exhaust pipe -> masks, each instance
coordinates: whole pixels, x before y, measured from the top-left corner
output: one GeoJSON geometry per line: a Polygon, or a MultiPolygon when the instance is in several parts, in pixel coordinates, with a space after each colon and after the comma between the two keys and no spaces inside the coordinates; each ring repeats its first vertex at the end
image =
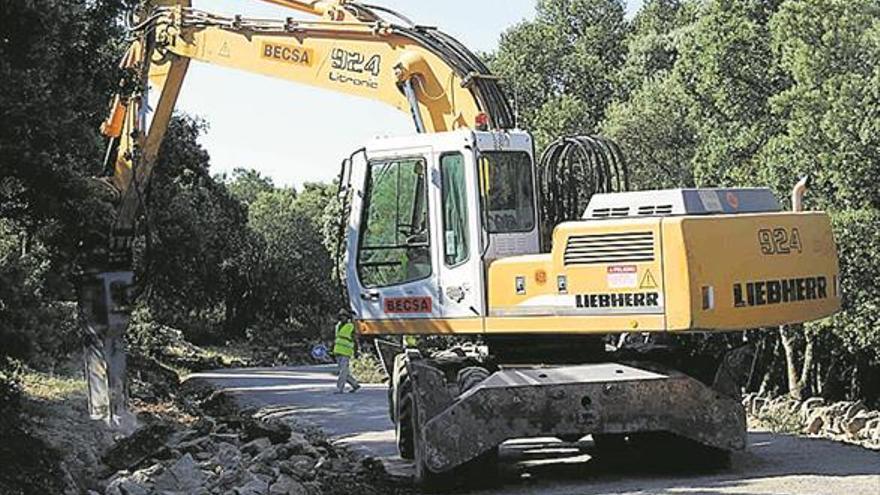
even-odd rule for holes
{"type": "Polygon", "coordinates": [[[804,176],[794,187],[791,194],[792,211],[799,212],[803,211],[803,199],[808,189],[811,185],[812,180],[810,176],[804,176]]]}

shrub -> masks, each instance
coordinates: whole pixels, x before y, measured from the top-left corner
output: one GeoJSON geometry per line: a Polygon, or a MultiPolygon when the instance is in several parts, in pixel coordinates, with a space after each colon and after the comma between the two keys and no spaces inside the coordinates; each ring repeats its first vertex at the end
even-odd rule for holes
{"type": "Polygon", "coordinates": [[[362,353],[351,360],[351,369],[352,373],[358,381],[362,383],[377,384],[384,383],[387,377],[378,359],[371,354],[366,353],[362,353]]]}

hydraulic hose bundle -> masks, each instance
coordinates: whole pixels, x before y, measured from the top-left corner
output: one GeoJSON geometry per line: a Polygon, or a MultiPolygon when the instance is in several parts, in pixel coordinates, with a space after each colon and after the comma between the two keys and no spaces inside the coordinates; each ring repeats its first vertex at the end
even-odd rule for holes
{"type": "Polygon", "coordinates": [[[628,172],[624,157],[619,147],[612,141],[599,136],[567,136],[553,142],[544,150],[538,165],[537,175],[542,213],[542,241],[545,249],[549,249],[553,227],[562,222],[581,218],[591,197],[595,194],[626,191],[630,188],[628,172]]]}
{"type": "Polygon", "coordinates": [[[392,15],[405,22],[407,26],[392,24],[393,32],[417,42],[439,57],[455,70],[466,86],[470,87],[481,110],[488,115],[490,128],[499,129],[513,129],[516,125],[515,115],[497,77],[493,75],[482,60],[456,39],[435,28],[415,25],[410,19],[390,9],[373,5],[351,2],[346,5],[353,10],[355,14],[364,19],[378,19],[377,14],[373,11],[381,11],[392,15]]]}

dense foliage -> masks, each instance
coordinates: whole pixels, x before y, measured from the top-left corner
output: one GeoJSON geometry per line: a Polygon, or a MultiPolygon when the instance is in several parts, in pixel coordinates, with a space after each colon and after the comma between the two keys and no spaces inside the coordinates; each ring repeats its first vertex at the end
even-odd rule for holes
{"type": "Polygon", "coordinates": [[[542,144],[561,130],[582,133],[603,133],[619,143],[627,156],[636,188],[712,186],[772,186],[783,199],[797,179],[808,174],[814,179],[807,206],[831,211],[842,258],[845,311],[794,336],[794,361],[808,362],[803,385],[807,393],[879,399],[880,335],[876,312],[880,303],[877,268],[880,264],[878,238],[878,190],[873,186],[880,168],[880,9],[875,1],[799,0],[649,0],[631,21],[624,20],[620,0],[539,0],[537,20],[525,22],[506,33],[492,62],[517,96],[524,127],[533,130],[542,144]],[[580,58],[586,48],[597,50],[591,58],[580,58]],[[602,104],[588,108],[584,101],[602,104]]]}
{"type": "Polygon", "coordinates": [[[72,2],[28,2],[4,1],[0,3],[0,175],[0,342],[0,353],[46,366],[70,351],[72,339],[76,337],[70,304],[72,288],[70,275],[77,260],[80,244],[97,229],[102,231],[110,210],[96,198],[85,177],[100,173],[102,145],[96,130],[116,76],[114,68],[123,34],[117,21],[125,6],[121,3],[108,1],[72,2]]]}
{"type": "MultiPolygon", "coordinates": [[[[47,371],[79,349],[80,334],[76,324],[75,286],[89,246],[104,245],[113,215],[113,204],[93,178],[102,175],[105,142],[97,130],[120,76],[117,66],[126,42],[121,19],[127,8],[125,2],[76,0],[39,2],[0,1],[0,263],[0,357],[8,356],[47,371]]],[[[181,329],[191,340],[216,343],[247,338],[276,344],[313,337],[332,326],[327,317],[335,314],[339,303],[329,250],[332,219],[323,215],[336,191],[332,185],[306,185],[303,191],[277,187],[254,171],[238,170],[230,177],[211,175],[209,155],[197,143],[207,124],[182,115],[172,121],[146,201],[148,207],[137,238],[135,262],[140,291],[137,330],[160,324],[181,329]]],[[[131,341],[144,342],[140,334],[131,341]]]]}

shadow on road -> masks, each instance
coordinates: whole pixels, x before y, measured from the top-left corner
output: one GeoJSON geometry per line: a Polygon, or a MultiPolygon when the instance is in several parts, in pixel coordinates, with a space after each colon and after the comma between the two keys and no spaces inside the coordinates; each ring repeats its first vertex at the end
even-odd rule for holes
{"type": "Polygon", "coordinates": [[[491,490],[475,491],[471,493],[548,494],[642,494],[671,495],[762,494],[880,495],[880,453],[859,447],[823,439],[799,437],[762,432],[749,432],[749,450],[733,455],[730,467],[714,469],[694,467],[687,460],[687,453],[672,451],[657,463],[648,461],[610,465],[590,456],[594,453],[591,442],[519,447],[506,454],[498,486],[491,490]],[[545,454],[550,450],[551,458],[532,455],[534,448],[545,454]],[[560,450],[558,457],[551,454],[554,448],[560,450]]]}

